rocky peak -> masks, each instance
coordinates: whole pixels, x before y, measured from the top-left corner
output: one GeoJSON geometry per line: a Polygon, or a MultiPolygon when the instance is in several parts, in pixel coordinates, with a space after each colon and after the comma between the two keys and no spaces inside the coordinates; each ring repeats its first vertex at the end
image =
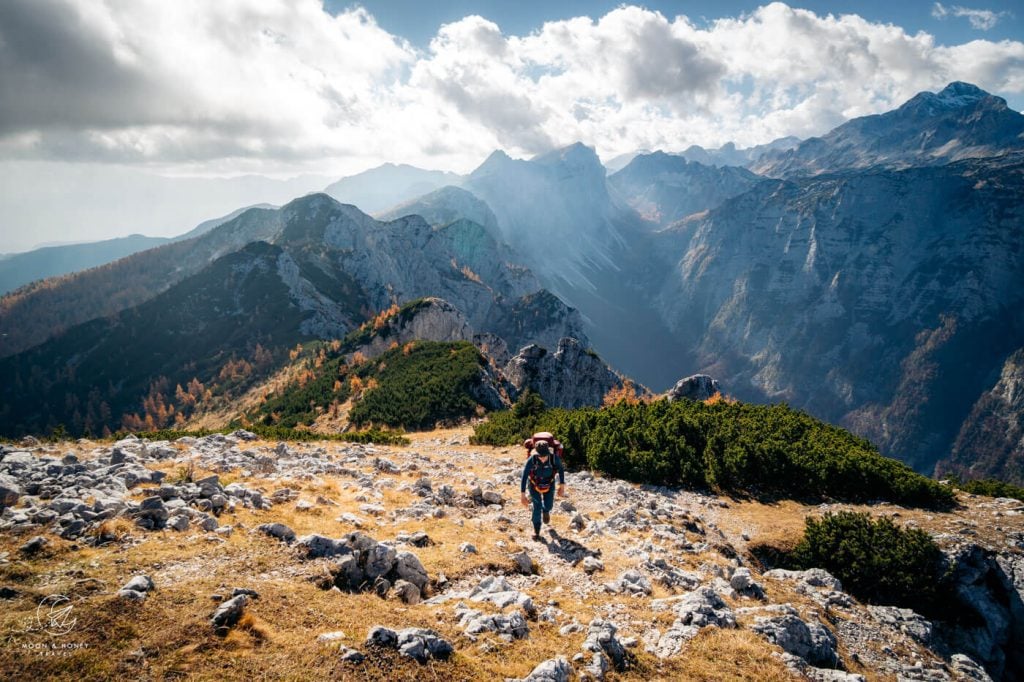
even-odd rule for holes
{"type": "Polygon", "coordinates": [[[601,360],[599,356],[575,338],[561,338],[554,352],[534,344],[525,347],[505,365],[504,374],[517,394],[528,388],[539,394],[547,406],[570,408],[600,405],[604,397],[610,390],[622,388],[625,380],[601,360]]]}
{"type": "Polygon", "coordinates": [[[666,395],[669,401],[684,399],[699,401],[707,400],[716,394],[720,393],[720,387],[718,381],[706,374],[698,374],[683,378],[676,382],[666,395]]]}
{"type": "Polygon", "coordinates": [[[1009,109],[1004,100],[967,83],[954,82],[938,93],[921,92],[893,111],[852,119],[819,138],[811,138],[789,152],[768,154],[753,169],[760,173],[773,176],[810,175],[880,165],[895,167],[942,164],[966,158],[994,157],[1024,147],[1021,136],[1024,132],[1024,115],[1009,109]]]}
{"type": "Polygon", "coordinates": [[[465,316],[453,305],[447,301],[434,297],[429,297],[406,305],[399,313],[389,318],[380,329],[376,330],[368,341],[353,349],[351,355],[357,352],[368,358],[373,358],[383,354],[394,344],[402,345],[415,340],[441,341],[473,341],[474,332],[465,316]]]}

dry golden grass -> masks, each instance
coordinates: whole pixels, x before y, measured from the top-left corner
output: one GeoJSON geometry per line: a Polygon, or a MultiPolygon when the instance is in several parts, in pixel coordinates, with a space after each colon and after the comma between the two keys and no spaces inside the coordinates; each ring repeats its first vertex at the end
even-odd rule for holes
{"type": "MultiPolygon", "coordinates": [[[[394,540],[400,533],[427,532],[431,545],[411,548],[431,575],[469,586],[487,574],[513,573],[512,553],[526,548],[542,567],[526,591],[541,610],[551,602],[568,617],[586,625],[595,617],[611,618],[620,628],[619,637],[639,637],[652,627],[667,631],[676,616],[670,611],[652,612],[648,600],[605,593],[598,585],[637,565],[623,550],[651,539],[640,531],[586,538],[586,547],[599,550],[606,569],[591,582],[581,578],[583,570],[545,553],[552,550],[531,540],[527,511],[511,498],[503,513],[514,521],[506,526],[479,521],[476,510],[448,507],[444,517],[394,521],[389,514],[421,499],[398,488],[419,478],[420,472],[376,476],[394,481],[378,498],[346,477],[247,479],[239,472],[222,473],[195,468],[194,478],[217,473],[223,484],[235,480],[266,493],[288,486],[309,502],[320,496],[337,503],[299,512],[293,500],[263,512],[241,508],[221,515],[218,522],[236,527],[232,536],[213,540],[199,530],[146,532],[124,519],[109,520],[93,531],[112,540],[98,548],[54,538],[38,556],[22,558],[16,548],[28,537],[0,534],[0,552],[9,552],[10,561],[0,565],[0,583],[20,592],[0,610],[0,679],[109,680],[302,680],[316,678],[347,680],[494,680],[525,676],[540,660],[578,652],[586,634],[559,635],[559,623],[530,622],[530,638],[510,643],[489,636],[472,643],[458,628],[453,601],[439,606],[411,605],[370,594],[341,594],[316,587],[328,561],[303,561],[287,546],[250,529],[278,520],[301,534],[316,533],[336,538],[357,528],[336,519],[345,511],[367,520],[362,530],[377,540],[394,540]],[[368,650],[361,645],[370,626],[379,624],[394,628],[417,626],[435,629],[458,648],[453,660],[420,665],[388,652],[368,650]],[[61,640],[31,629],[39,600],[56,593],[71,597],[78,622],[72,633],[61,640]],[[216,605],[211,595],[229,596],[234,586],[258,590],[241,622],[224,638],[216,636],[208,620],[216,605]],[[158,587],[143,604],[126,602],[113,596],[122,585],[139,572],[150,575],[158,587]],[[320,644],[316,636],[335,630],[346,634],[339,644],[363,650],[369,657],[361,667],[339,662],[338,643],[320,644]],[[65,642],[89,646],[46,657],[32,647],[65,642]],[[385,516],[375,518],[359,510],[361,494],[385,508],[385,516]],[[461,554],[457,548],[466,540],[476,545],[479,554],[461,554]]],[[[771,654],[774,649],[748,630],[707,629],[670,660],[660,660],[635,647],[631,670],[610,674],[608,680],[791,680],[795,677],[771,654]]],[[[818,509],[791,502],[731,501],[729,508],[706,513],[741,550],[740,533],[749,533],[753,542],[790,543],[802,533],[804,516],[818,509]]],[[[411,436],[411,447],[382,455],[397,461],[406,453],[423,452],[458,469],[458,477],[471,473],[487,479],[496,467],[464,456],[475,452],[520,464],[522,449],[461,445],[472,429],[465,427],[411,436]]],[[[806,618],[822,609],[784,582],[761,580],[772,603],[793,603],[806,618]]],[[[970,522],[968,512],[937,514],[885,507],[925,527],[949,527],[970,522]]],[[[717,552],[679,555],[672,563],[685,571],[727,563],[717,552]]],[[[569,514],[555,513],[552,526],[565,538],[579,539],[567,529],[569,514]]],[[[159,466],[172,477],[181,463],[163,463],[159,466]]],[[[653,599],[673,594],[655,582],[653,599]]],[[[841,650],[853,671],[872,677],[841,650]]],[[[137,499],[153,493],[152,485],[134,491],[137,499]]],[[[737,599],[733,606],[755,605],[750,599],[737,599]]],[[[501,489],[506,498],[518,491],[513,487],[501,489]]],[[[590,515],[605,520],[614,510],[590,515]]],[[[369,459],[355,466],[369,471],[369,459]]],[[[821,618],[841,617],[826,611],[821,618]]]]}

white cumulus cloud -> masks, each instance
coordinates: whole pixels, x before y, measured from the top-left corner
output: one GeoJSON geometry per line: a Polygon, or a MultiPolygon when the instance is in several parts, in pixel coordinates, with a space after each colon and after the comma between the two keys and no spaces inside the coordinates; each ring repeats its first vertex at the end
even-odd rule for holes
{"type": "Polygon", "coordinates": [[[945,7],[942,3],[936,2],[933,7],[932,12],[932,16],[939,19],[944,19],[950,16],[955,17],[963,17],[967,18],[971,26],[976,29],[985,31],[994,28],[1004,13],[981,9],[973,9],[955,5],[950,7],[945,7]]]}
{"type": "MultiPolygon", "coordinates": [[[[821,15],[776,1],[739,16],[701,24],[627,4],[598,17],[581,17],[547,23],[526,35],[511,35],[486,17],[468,16],[440,27],[428,47],[419,50],[380,27],[369,12],[357,7],[332,16],[315,0],[8,0],[0,3],[0,159],[87,160],[206,172],[354,171],[388,160],[467,171],[497,147],[525,156],[581,139],[606,157],[640,148],[678,150],[693,144],[749,146],[787,135],[808,136],[822,133],[848,118],[892,109],[921,90],[936,90],[953,80],[964,80],[1001,95],[1024,95],[1024,42],[978,40],[951,46],[937,45],[930,35],[867,20],[855,14],[821,15]]],[[[935,10],[951,14],[964,9],[936,4],[935,10]]]]}

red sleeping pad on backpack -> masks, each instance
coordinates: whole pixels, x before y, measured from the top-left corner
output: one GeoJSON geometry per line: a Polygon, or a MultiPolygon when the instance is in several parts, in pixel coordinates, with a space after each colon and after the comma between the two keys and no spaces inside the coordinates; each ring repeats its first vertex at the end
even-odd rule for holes
{"type": "Polygon", "coordinates": [[[561,458],[563,451],[563,446],[550,432],[537,432],[532,437],[526,439],[523,444],[527,451],[528,456],[536,444],[540,442],[546,442],[554,452],[556,457],[561,458]]]}

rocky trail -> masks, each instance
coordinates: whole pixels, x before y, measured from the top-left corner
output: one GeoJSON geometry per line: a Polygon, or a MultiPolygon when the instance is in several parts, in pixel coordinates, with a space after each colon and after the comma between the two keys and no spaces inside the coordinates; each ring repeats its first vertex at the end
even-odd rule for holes
{"type": "Polygon", "coordinates": [[[336,679],[463,679],[590,680],[671,679],[956,680],[1014,679],[1024,638],[1024,506],[1014,500],[961,496],[962,507],[947,514],[891,506],[772,504],[634,484],[575,471],[567,474],[568,497],[559,500],[541,541],[533,541],[528,510],[518,504],[523,450],[469,445],[470,428],[413,434],[411,446],[263,442],[246,432],[156,443],[140,440],[43,444],[30,440],[0,448],[0,629],[0,675],[7,679],[34,677],[90,679],[306,679],[316,670],[336,679]],[[957,590],[981,617],[954,625],[934,623],[907,609],[861,604],[825,571],[764,570],[750,551],[757,543],[792,543],[802,531],[804,516],[838,509],[865,509],[929,531],[949,557],[957,557],[957,590]],[[52,607],[62,598],[76,625],[62,632],[52,607]]]}

